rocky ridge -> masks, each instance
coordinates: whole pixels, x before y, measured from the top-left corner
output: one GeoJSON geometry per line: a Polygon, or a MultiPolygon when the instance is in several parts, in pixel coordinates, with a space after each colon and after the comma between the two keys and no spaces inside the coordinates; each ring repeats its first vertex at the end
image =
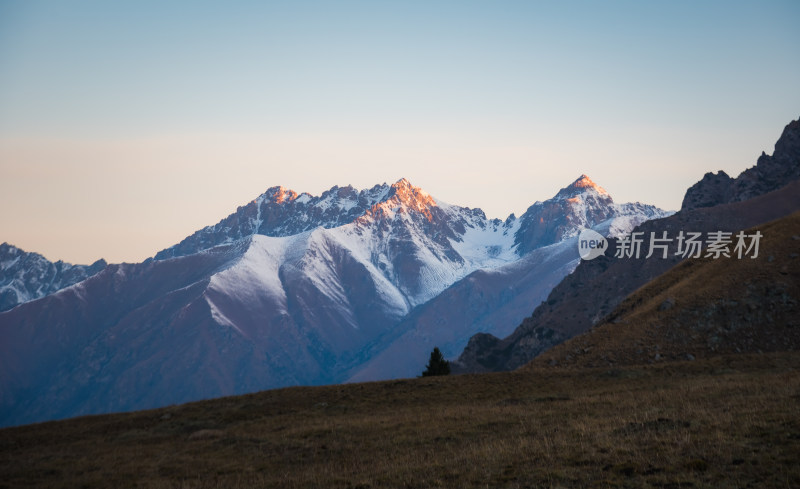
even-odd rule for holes
{"type": "Polygon", "coordinates": [[[786,126],[776,144],[772,156],[763,152],[753,167],[747,169],[734,179],[722,171],[715,173],[706,173],[702,179],[687,190],[681,207],[682,211],[728,203],[744,201],[778,189],[800,178],[800,119],[791,122],[786,126]]]}
{"type": "Polygon", "coordinates": [[[1,243],[0,248],[0,312],[10,309],[20,304],[40,298],[77,283],[97,273],[107,266],[105,260],[100,259],[90,265],[74,265],[62,261],[52,262],[37,253],[27,252],[8,243],[1,243]]]}

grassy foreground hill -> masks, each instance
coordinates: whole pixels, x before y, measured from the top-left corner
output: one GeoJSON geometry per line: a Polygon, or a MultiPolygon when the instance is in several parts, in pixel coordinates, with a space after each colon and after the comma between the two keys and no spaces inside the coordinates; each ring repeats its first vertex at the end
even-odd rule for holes
{"type": "Polygon", "coordinates": [[[283,389],[134,413],[87,417],[0,430],[0,487],[120,487],[165,488],[323,487],[327,488],[424,487],[613,487],[692,488],[800,487],[800,353],[778,353],[721,355],[706,359],[617,368],[535,368],[509,373],[455,376],[333,386],[283,389]]]}

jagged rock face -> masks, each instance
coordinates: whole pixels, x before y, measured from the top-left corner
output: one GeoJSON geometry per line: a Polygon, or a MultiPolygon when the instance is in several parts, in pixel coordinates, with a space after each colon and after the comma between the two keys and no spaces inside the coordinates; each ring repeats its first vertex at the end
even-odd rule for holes
{"type": "Polygon", "coordinates": [[[610,218],[615,211],[612,199],[608,193],[589,179],[585,174],[570,185],[562,189],[550,200],[536,203],[527,209],[521,218],[521,224],[516,236],[516,242],[523,253],[544,245],[554,243],[574,235],[576,229],[593,226],[610,218]]]}
{"type": "Polygon", "coordinates": [[[290,236],[312,230],[318,227],[331,228],[349,223],[362,216],[370,209],[387,197],[393,188],[384,184],[360,192],[349,186],[342,188],[335,186],[318,197],[314,197],[306,193],[299,194],[283,187],[273,187],[214,226],[210,226],[196,232],[176,245],[156,254],[155,259],[164,259],[191,254],[215,246],[232,242],[256,234],[277,237],[290,236]]]}
{"type": "MultiPolygon", "coordinates": [[[[610,219],[640,216],[637,223],[650,219],[663,217],[669,214],[653,206],[637,203],[615,204],[609,194],[586,175],[582,175],[573,183],[559,191],[553,198],[543,202],[535,202],[520,218],[520,226],[515,238],[519,253],[523,254],[537,248],[561,241],[576,235],[584,228],[590,228],[610,219]]],[[[629,231],[632,226],[627,226],[622,232],[629,231]]]]}
{"type": "Polygon", "coordinates": [[[4,311],[12,308],[19,304],[40,298],[86,279],[102,270],[107,264],[103,259],[99,260],[91,265],[74,265],[61,261],[51,262],[39,254],[27,252],[7,243],[2,243],[0,247],[0,311],[4,311]]]}
{"type": "Polygon", "coordinates": [[[735,179],[721,171],[716,174],[708,173],[697,183],[688,189],[682,204],[682,211],[747,200],[780,188],[800,177],[800,120],[790,122],[784,129],[782,135],[776,143],[772,157],[764,153],[758,158],[756,165],[744,171],[735,179]]]}
{"type": "Polygon", "coordinates": [[[729,176],[723,170],[717,173],[707,172],[701,180],[688,189],[685,195],[681,206],[682,210],[687,210],[704,207],[709,207],[730,201],[733,190],[734,179],[729,176]]]}
{"type": "Polygon", "coordinates": [[[733,186],[733,201],[742,201],[782,187],[800,177],[800,120],[792,122],[786,126],[780,139],[776,142],[775,149],[772,156],[762,153],[757,162],[756,166],[748,169],[740,174],[733,186]]]}

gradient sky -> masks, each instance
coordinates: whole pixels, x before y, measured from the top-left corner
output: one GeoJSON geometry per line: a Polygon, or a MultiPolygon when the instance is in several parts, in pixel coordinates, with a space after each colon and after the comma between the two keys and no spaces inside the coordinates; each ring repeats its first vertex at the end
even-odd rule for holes
{"type": "Polygon", "coordinates": [[[206,225],[213,224],[273,185],[317,194],[334,185],[364,188],[404,177],[445,202],[484,209],[490,218],[522,213],[534,201],[547,199],[584,172],[619,201],[642,201],[677,210],[686,189],[708,171],[724,170],[734,176],[753,164],[763,150],[770,154],[784,125],[800,116],[800,5],[799,1],[545,2],[523,1],[272,2],[0,0],[0,239],[55,259],[87,264],[102,256],[111,262],[143,260],[206,225]]]}

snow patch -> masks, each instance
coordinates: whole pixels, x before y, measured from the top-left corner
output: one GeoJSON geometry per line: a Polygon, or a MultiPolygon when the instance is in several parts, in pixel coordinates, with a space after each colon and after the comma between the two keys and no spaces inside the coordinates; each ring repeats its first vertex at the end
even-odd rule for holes
{"type": "Polygon", "coordinates": [[[371,228],[360,227],[352,223],[337,228],[318,231],[320,236],[324,235],[326,239],[334,240],[341,248],[346,250],[352,257],[366,268],[375,284],[376,290],[387,306],[389,306],[394,314],[405,315],[410,309],[410,304],[407,298],[389,278],[392,274],[392,264],[386,255],[380,251],[380,242],[376,240],[371,228]]]}
{"type": "Polygon", "coordinates": [[[211,315],[213,320],[219,325],[227,327],[231,327],[244,336],[246,336],[244,332],[232,321],[228,319],[210,299],[206,295],[206,301],[210,309],[211,315]]]}
{"type": "MultiPolygon", "coordinates": [[[[237,263],[230,268],[213,275],[210,280],[209,288],[214,290],[225,296],[234,297],[243,302],[260,301],[265,293],[276,301],[279,306],[278,312],[288,313],[287,304],[287,298],[279,276],[280,267],[285,260],[289,249],[303,239],[302,235],[290,237],[271,237],[260,235],[255,235],[250,238],[250,243],[248,249],[237,263]]],[[[206,301],[213,305],[213,301],[206,295],[206,301]]]]}
{"type": "Polygon", "coordinates": [[[490,269],[502,266],[519,258],[515,249],[514,237],[520,225],[519,220],[515,220],[510,227],[506,228],[492,224],[483,227],[471,226],[466,227],[466,231],[461,237],[461,241],[450,240],[451,245],[468,264],[472,271],[479,269],[490,269]]]}
{"type": "Polygon", "coordinates": [[[10,260],[6,260],[2,262],[0,262],[0,269],[4,270],[8,269],[12,267],[19,261],[20,257],[18,254],[14,259],[10,260]]]}

